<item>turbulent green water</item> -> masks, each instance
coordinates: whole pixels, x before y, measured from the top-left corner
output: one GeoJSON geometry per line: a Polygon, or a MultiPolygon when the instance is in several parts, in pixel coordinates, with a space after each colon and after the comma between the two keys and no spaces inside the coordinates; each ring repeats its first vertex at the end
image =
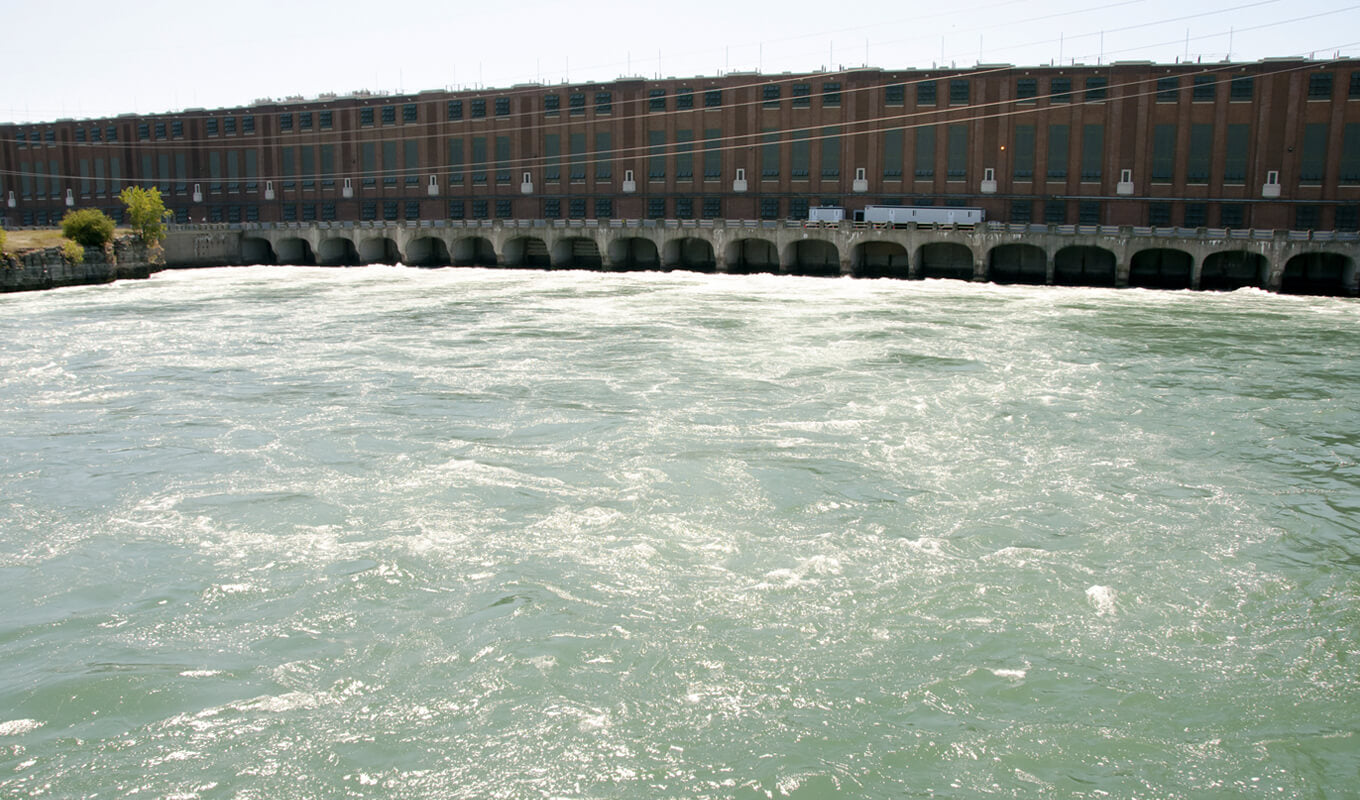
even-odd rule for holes
{"type": "Polygon", "coordinates": [[[1347,797],[1360,782],[1360,304],[1338,298],[1004,287],[960,283],[373,267],[345,270],[262,268],[163,273],[152,280],[0,298],[0,796],[299,798],[1347,797]]]}

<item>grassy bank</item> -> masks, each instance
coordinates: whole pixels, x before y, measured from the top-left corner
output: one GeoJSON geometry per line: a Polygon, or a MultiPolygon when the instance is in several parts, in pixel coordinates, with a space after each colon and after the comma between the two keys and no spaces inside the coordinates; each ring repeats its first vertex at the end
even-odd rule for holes
{"type": "MultiPolygon", "coordinates": [[[[12,253],[19,253],[31,250],[59,246],[65,241],[59,228],[45,229],[6,230],[6,238],[5,251],[12,253]]],[[[115,238],[131,233],[130,229],[118,227],[115,231],[115,238]]]]}

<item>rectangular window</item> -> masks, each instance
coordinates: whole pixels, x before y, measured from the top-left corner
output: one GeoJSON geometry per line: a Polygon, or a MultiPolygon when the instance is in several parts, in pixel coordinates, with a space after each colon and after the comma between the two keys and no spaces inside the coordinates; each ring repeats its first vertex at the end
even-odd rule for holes
{"type": "Polygon", "coordinates": [[[544,155],[544,182],[559,182],[561,175],[561,149],[560,134],[546,134],[544,140],[545,144],[544,155]]]}
{"type": "Polygon", "coordinates": [[[315,162],[315,148],[311,146],[300,147],[301,176],[303,180],[302,182],[304,190],[315,190],[316,167],[315,162]]]}
{"type": "Polygon", "coordinates": [[[329,130],[333,129],[333,112],[329,110],[324,110],[319,112],[319,125],[322,130],[329,130]]]}
{"type": "Polygon", "coordinates": [[[798,197],[790,199],[789,212],[789,219],[804,220],[808,219],[810,201],[804,197],[798,197]]]}
{"type": "Polygon", "coordinates": [[[242,132],[245,134],[253,134],[256,130],[256,123],[254,115],[247,115],[242,118],[242,132]]]}
{"type": "Polygon", "coordinates": [[[1189,228],[1200,228],[1207,225],[1207,204],[1200,202],[1187,202],[1184,207],[1183,220],[1183,226],[1189,228]]]}
{"type": "Polygon", "coordinates": [[[932,106],[936,105],[937,99],[937,94],[936,81],[922,81],[916,85],[916,105],[921,106],[932,106]]]}
{"type": "Polygon", "coordinates": [[[810,98],[811,88],[809,83],[794,83],[791,88],[791,106],[794,108],[810,108],[810,98]]]}
{"type": "Polygon", "coordinates": [[[1220,227],[1232,229],[1244,227],[1244,206],[1239,204],[1225,204],[1220,207],[1220,218],[1219,216],[1220,227]]]}
{"type": "Polygon", "coordinates": [[[647,216],[651,219],[661,219],[665,217],[665,199],[658,197],[650,197],[647,203],[647,216]]]}
{"type": "Polygon", "coordinates": [[[841,152],[842,148],[839,127],[828,127],[821,130],[821,176],[823,180],[834,180],[840,178],[841,164],[841,152]]]}
{"type": "Polygon", "coordinates": [[[393,125],[396,121],[396,107],[388,105],[381,108],[381,121],[383,125],[393,125]]]}
{"type": "Polygon", "coordinates": [[[681,88],[676,91],[676,108],[679,110],[692,110],[694,107],[694,91],[689,88],[681,88]]]}
{"type": "Polygon", "coordinates": [[[290,113],[279,114],[279,127],[281,131],[291,131],[293,128],[293,115],[290,113]]]}
{"type": "Polygon", "coordinates": [[[1328,71],[1309,74],[1309,80],[1307,98],[1311,100],[1330,100],[1332,96],[1333,84],[1333,74],[1328,71]]]}
{"type": "Polygon", "coordinates": [[[460,199],[451,199],[448,203],[448,218],[453,219],[463,219],[465,215],[465,209],[464,200],[460,199]]]}
{"type": "Polygon", "coordinates": [[[760,202],[760,213],[761,219],[768,220],[779,219],[779,207],[780,203],[778,198],[762,198],[760,202]]]}
{"type": "Polygon", "coordinates": [[[484,199],[474,199],[472,202],[472,211],[474,219],[488,219],[488,201],[484,199]]]}
{"type": "MultiPolygon", "coordinates": [[[[420,180],[419,149],[420,141],[408,139],[403,142],[403,164],[404,186],[409,187],[419,187],[420,180]]],[[[306,168],[306,160],[304,157],[304,175],[308,172],[306,168]]]]}
{"type": "Polygon", "coordinates": [[[693,199],[688,197],[677,197],[675,201],[676,217],[680,219],[694,219],[693,206],[693,199]]]}
{"type": "Polygon", "coordinates": [[[543,96],[543,109],[545,113],[550,116],[556,116],[560,111],[560,96],[556,94],[548,94],[543,96]]]}
{"type": "Polygon", "coordinates": [[[1342,149],[1340,159],[1339,182],[1344,185],[1360,185],[1360,123],[1348,123],[1343,126],[1342,149]]]}
{"type": "Polygon", "coordinates": [[[648,93],[648,111],[666,111],[666,93],[665,89],[651,89],[648,93]]]}
{"type": "Polygon", "coordinates": [[[917,179],[926,179],[933,178],[934,174],[936,143],[936,126],[928,126],[916,129],[915,134],[915,149],[914,156],[915,168],[914,172],[917,179]]]}
{"type": "Polygon", "coordinates": [[[949,81],[950,105],[965,105],[969,103],[970,83],[967,79],[952,79],[949,81]]]}
{"type": "Polygon", "coordinates": [[[382,146],[382,154],[383,182],[385,187],[393,187],[397,185],[399,165],[397,154],[397,141],[383,141],[382,146]]]}
{"type": "Polygon", "coordinates": [[[372,221],[377,219],[377,205],[376,201],[365,201],[361,203],[361,219],[365,221],[372,221]]]}
{"type": "Polygon", "coordinates": [[[1068,174],[1069,150],[1069,126],[1065,124],[1050,124],[1048,129],[1047,170],[1046,177],[1051,180],[1065,180],[1068,174]]]}
{"type": "Polygon", "coordinates": [[[811,132],[805,129],[792,131],[790,176],[796,181],[806,181],[810,175],[810,159],[811,145],[810,138],[811,132]]]}
{"type": "Polygon", "coordinates": [[[137,125],[138,140],[143,141],[149,140],[151,135],[150,132],[150,126],[146,123],[141,123],[137,125]]]}
{"type": "Polygon", "coordinates": [[[1156,102],[1161,103],[1174,103],[1178,101],[1179,97],[1179,77],[1175,76],[1170,76],[1157,79],[1157,85],[1156,102]]]}
{"type": "Polygon", "coordinates": [[[471,118],[485,118],[486,114],[486,103],[485,99],[474,99],[470,101],[470,114],[471,118]]]}
{"type": "Polygon", "coordinates": [[[966,176],[968,126],[963,124],[948,125],[946,154],[947,168],[947,179],[951,181],[964,180],[966,176]]]}
{"type": "Polygon", "coordinates": [[[569,178],[571,182],[584,182],[586,177],[586,133],[569,133],[568,139],[569,178]]]}
{"type": "Polygon", "coordinates": [[[596,181],[607,181],[612,179],[612,135],[610,131],[597,131],[595,135],[594,174],[596,181]]]}
{"type": "Polygon", "coordinates": [[[1032,102],[1037,98],[1038,90],[1038,83],[1036,78],[1018,78],[1016,86],[1016,99],[1022,102],[1032,102]]]}
{"type": "Polygon", "coordinates": [[[721,206],[722,200],[720,197],[704,197],[702,203],[702,217],[705,219],[715,219],[722,217],[722,210],[721,206]]]}
{"type": "Polygon", "coordinates": [[[497,135],[494,142],[496,164],[495,165],[495,177],[496,183],[502,185],[509,184],[512,178],[512,174],[510,162],[511,156],[511,144],[510,137],[497,135]]]}
{"type": "Polygon", "coordinates": [[[1347,205],[1345,206],[1338,206],[1335,211],[1335,222],[1334,226],[1336,230],[1352,232],[1360,229],[1360,205],[1347,205]]]}
{"type": "Polygon", "coordinates": [[[227,135],[235,135],[237,131],[237,122],[235,117],[227,117],[223,119],[223,132],[227,135]]]}
{"type": "Polygon", "coordinates": [[[1254,77],[1246,75],[1236,75],[1231,78],[1229,93],[1229,98],[1231,102],[1250,102],[1254,96],[1254,77]]]}
{"type": "Polygon", "coordinates": [[[721,129],[707,127],[704,131],[705,146],[704,159],[704,180],[717,180],[721,178],[722,162],[721,139],[721,129]]]}
{"type": "Polygon", "coordinates": [[[905,84],[893,84],[885,87],[884,94],[884,103],[888,106],[900,106],[904,105],[905,99],[905,84]]]}
{"type": "MultiPolygon", "coordinates": [[[[163,139],[167,138],[167,127],[165,122],[158,122],[154,124],[154,134],[156,139],[163,139]]],[[[83,141],[83,135],[78,136],[78,140],[83,141]]],[[[83,131],[78,131],[78,133],[83,134],[83,131]]],[[[234,118],[233,120],[233,128],[234,130],[234,118]]],[[[233,130],[229,132],[235,132],[233,130]]]]}
{"type": "Polygon", "coordinates": [[[1189,150],[1186,168],[1186,183],[1203,184],[1209,182],[1210,165],[1213,142],[1213,124],[1202,124],[1196,123],[1191,125],[1190,130],[1189,150]]]}
{"type": "Polygon", "coordinates": [[[487,139],[483,136],[473,136],[471,140],[471,160],[472,180],[475,185],[485,185],[487,181],[488,160],[487,139]]]}
{"type": "Polygon", "coordinates": [[[1224,141],[1225,147],[1225,157],[1223,181],[1229,184],[1241,184],[1245,181],[1248,161],[1249,135],[1249,124],[1228,124],[1224,141]]]}
{"type": "Polygon", "coordinates": [[[763,144],[761,148],[761,173],[762,179],[778,179],[780,170],[779,133],[770,131],[762,136],[763,144]]]}
{"type": "Polygon", "coordinates": [[[460,100],[450,100],[447,104],[447,120],[454,121],[463,119],[463,102],[460,100]]]}
{"type": "MultiPolygon", "coordinates": [[[[219,132],[219,121],[215,118],[208,118],[205,122],[206,135],[211,136],[217,136],[219,132]]],[[[113,141],[112,137],[110,137],[109,141],[113,141]]]]}
{"type": "Polygon", "coordinates": [[[1153,182],[1171,182],[1174,174],[1176,135],[1176,124],[1159,124],[1154,126],[1153,133],[1153,145],[1150,175],[1153,182]]]}
{"type": "Polygon", "coordinates": [[[823,102],[822,104],[824,108],[837,108],[841,106],[841,82],[824,82],[822,89],[823,102]]]}
{"type": "Polygon", "coordinates": [[[1216,80],[1214,76],[1210,75],[1197,75],[1193,77],[1192,102],[1211,102],[1215,99],[1216,87],[1216,80]]]}
{"type": "Polygon", "coordinates": [[[1306,205],[1295,207],[1295,218],[1293,228],[1296,230],[1317,230],[1320,226],[1321,209],[1317,206],[1306,205]]]}
{"type": "Polygon", "coordinates": [[[500,97],[495,99],[495,115],[498,117],[509,116],[510,112],[510,99],[507,97],[500,97]]]}
{"type": "Polygon", "coordinates": [[[694,170],[693,146],[694,136],[692,129],[676,130],[676,145],[675,150],[676,180],[692,181],[694,170]]]}
{"type": "Polygon", "coordinates": [[[296,148],[292,147],[283,147],[281,150],[281,162],[280,171],[283,179],[282,188],[290,191],[296,188],[296,148]]]}
{"type": "Polygon", "coordinates": [[[321,184],[323,188],[333,188],[336,183],[335,160],[335,144],[322,144],[320,147],[320,173],[321,184]]]}
{"type": "Polygon", "coordinates": [[[449,173],[448,180],[449,184],[464,184],[464,143],[461,137],[448,138],[448,167],[449,173]]]}
{"type": "Polygon", "coordinates": [[[184,125],[182,120],[175,120],[171,122],[171,137],[177,139],[182,138],[184,134],[184,125]]]}
{"type": "Polygon", "coordinates": [[[1089,102],[1105,100],[1107,96],[1108,79],[1104,77],[1089,77],[1085,79],[1085,100],[1089,102]]]}
{"type": "Polygon", "coordinates": [[[1036,128],[1034,124],[1020,124],[1015,126],[1014,142],[1012,158],[1013,178],[1018,181],[1032,181],[1034,173],[1035,163],[1036,128]]]}
{"type": "Polygon", "coordinates": [[[543,200],[543,214],[545,219],[556,219],[561,217],[561,201],[557,198],[548,198],[543,200]]]}
{"type": "MultiPolygon", "coordinates": [[[[244,150],[245,160],[246,189],[249,193],[258,191],[258,151],[254,150],[244,150]]],[[[183,169],[183,164],[177,164],[177,172],[182,177],[188,173],[183,169]]]]}
{"type": "Polygon", "coordinates": [[[722,89],[711,89],[704,92],[704,106],[707,108],[716,108],[722,106],[722,89]]]}
{"type": "Polygon", "coordinates": [[[105,140],[108,142],[114,142],[118,141],[118,130],[116,126],[108,126],[106,130],[105,140]]]}
{"type": "Polygon", "coordinates": [[[302,206],[302,221],[315,221],[317,218],[317,208],[315,204],[306,204],[302,206]]]}
{"type": "Polygon", "coordinates": [[[374,110],[371,108],[360,108],[360,122],[361,126],[369,127],[374,125],[374,110]]]}
{"type": "Polygon", "coordinates": [[[1083,128],[1083,133],[1081,163],[1081,180],[1086,181],[1099,181],[1102,177],[1104,134],[1104,124],[1085,124],[1083,128]]]}
{"type": "Polygon", "coordinates": [[[1101,223],[1101,203],[1098,201],[1081,201],[1078,205],[1078,224],[1087,225],[1096,225],[1101,223]]]}
{"type": "Polygon", "coordinates": [[[781,87],[776,84],[768,84],[763,87],[762,92],[763,104],[765,108],[778,108],[781,94],[781,87]]]}
{"type": "Polygon", "coordinates": [[[900,130],[889,130],[884,133],[883,140],[883,179],[893,181],[900,181],[903,176],[904,164],[904,132],[900,130]]]}
{"type": "Polygon", "coordinates": [[[377,146],[374,141],[362,142],[360,146],[361,158],[361,181],[363,187],[375,187],[377,183],[377,146]]]}
{"type": "Polygon", "coordinates": [[[507,219],[513,217],[512,200],[508,198],[498,198],[495,202],[495,214],[498,219],[507,219]]]}
{"type": "Polygon", "coordinates": [[[608,91],[597,91],[595,97],[595,110],[597,115],[612,113],[612,92],[608,91]]]}
{"type": "Polygon", "coordinates": [[[600,197],[595,199],[594,204],[595,218],[600,219],[608,219],[613,217],[612,198],[606,197],[600,197]]]}
{"type": "Polygon", "coordinates": [[[1050,103],[1070,103],[1072,99],[1071,90],[1071,78],[1050,78],[1050,103]]]}
{"type": "Polygon", "coordinates": [[[1065,224],[1067,220],[1067,205],[1065,201],[1059,200],[1049,200],[1044,203],[1045,224],[1065,224]]]}
{"type": "Polygon", "coordinates": [[[402,117],[404,123],[413,123],[418,121],[418,106],[414,103],[405,103],[402,109],[402,117]]]}
{"type": "Polygon", "coordinates": [[[1013,200],[1010,205],[1010,212],[1009,221],[1013,223],[1028,224],[1032,222],[1033,206],[1033,200],[1023,199],[1021,200],[1013,200]]]}
{"type": "Polygon", "coordinates": [[[1349,100],[1360,99],[1360,70],[1351,72],[1348,95],[1349,100]]]}
{"type": "Polygon", "coordinates": [[[585,112],[585,94],[577,92],[569,94],[569,112],[570,116],[584,116],[585,112]]]}
{"type": "Polygon", "coordinates": [[[666,160],[665,153],[666,135],[664,130],[649,130],[647,134],[648,144],[648,179],[654,181],[661,181],[665,179],[666,171],[666,160]]]}
{"type": "Polygon", "coordinates": [[[1320,185],[1324,177],[1328,131],[1328,123],[1309,123],[1304,126],[1304,131],[1300,161],[1300,183],[1304,185],[1320,185]]]}

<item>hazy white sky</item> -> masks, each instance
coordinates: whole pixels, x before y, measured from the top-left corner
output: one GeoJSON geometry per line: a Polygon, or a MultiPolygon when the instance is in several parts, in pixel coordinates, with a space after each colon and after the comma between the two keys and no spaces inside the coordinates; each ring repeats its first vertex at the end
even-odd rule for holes
{"type": "Polygon", "coordinates": [[[258,99],[366,89],[389,92],[541,82],[608,80],[624,75],[696,76],[732,71],[804,71],[838,66],[929,67],[934,64],[1110,62],[1120,60],[1249,60],[1289,56],[1360,56],[1360,3],[1328,0],[965,0],[952,3],[870,0],[761,2],[702,0],[662,3],[649,0],[542,0],[458,2],[431,0],[235,0],[208,4],[184,0],[25,2],[4,0],[5,42],[0,51],[0,121],[32,121],[244,105],[258,99]]]}

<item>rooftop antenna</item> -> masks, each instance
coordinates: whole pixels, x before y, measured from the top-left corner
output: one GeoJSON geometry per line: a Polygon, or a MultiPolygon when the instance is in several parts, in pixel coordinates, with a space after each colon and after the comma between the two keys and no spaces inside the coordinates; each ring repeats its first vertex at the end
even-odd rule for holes
{"type": "Polygon", "coordinates": [[[1063,57],[1064,33],[1060,31],[1060,48],[1058,60],[1058,63],[1062,63],[1063,57]]]}
{"type": "Polygon", "coordinates": [[[1103,61],[1103,29],[1100,32],[1100,52],[1098,56],[1097,64],[1101,65],[1103,61]]]}
{"type": "Polygon", "coordinates": [[[1188,52],[1190,36],[1190,31],[1187,26],[1186,34],[1184,56],[1184,60],[1188,63],[1188,52]]]}
{"type": "Polygon", "coordinates": [[[1230,62],[1231,60],[1232,47],[1233,43],[1234,28],[1230,26],[1229,40],[1228,51],[1226,55],[1226,60],[1230,62]]]}

